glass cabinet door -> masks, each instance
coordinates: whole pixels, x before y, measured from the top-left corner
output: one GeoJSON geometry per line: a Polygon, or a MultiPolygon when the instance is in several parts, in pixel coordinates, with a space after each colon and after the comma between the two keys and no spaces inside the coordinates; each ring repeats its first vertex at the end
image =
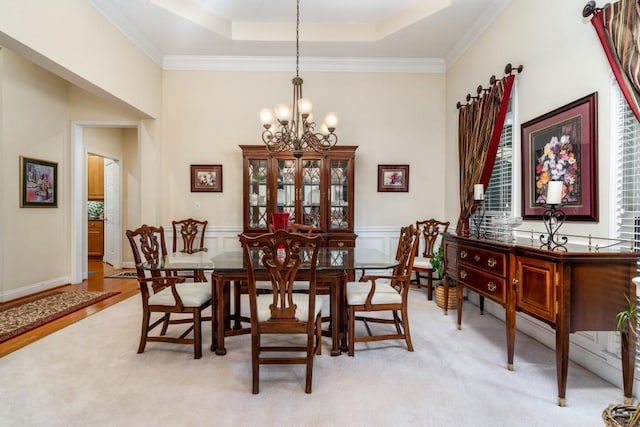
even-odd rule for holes
{"type": "Polygon", "coordinates": [[[249,159],[248,162],[248,204],[247,210],[248,214],[248,227],[253,228],[267,229],[268,217],[267,219],[268,193],[267,170],[267,159],[249,159]]]}
{"type": "Polygon", "coordinates": [[[347,159],[330,160],[330,186],[329,191],[330,209],[330,215],[328,228],[332,230],[342,230],[351,228],[351,218],[350,213],[351,209],[350,190],[350,161],[347,159]]]}
{"type": "Polygon", "coordinates": [[[296,222],[296,167],[297,161],[295,160],[277,159],[277,199],[275,212],[285,212],[289,213],[289,222],[296,222]]]}
{"type": "Polygon", "coordinates": [[[317,159],[312,159],[308,160],[304,159],[302,162],[302,180],[301,189],[302,211],[302,224],[311,225],[315,228],[319,228],[322,224],[321,209],[321,160],[317,159]]]}

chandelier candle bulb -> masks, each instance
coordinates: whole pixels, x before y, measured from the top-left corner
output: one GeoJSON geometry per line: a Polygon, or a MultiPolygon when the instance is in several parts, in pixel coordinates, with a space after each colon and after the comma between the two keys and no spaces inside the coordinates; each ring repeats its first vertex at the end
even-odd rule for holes
{"type": "Polygon", "coordinates": [[[484,188],[483,184],[474,184],[474,200],[478,201],[484,199],[484,188]]]}
{"type": "Polygon", "coordinates": [[[338,118],[336,113],[334,112],[328,112],[330,113],[326,113],[324,119],[324,123],[326,124],[328,129],[331,130],[336,128],[338,123],[338,118]]]}
{"type": "Polygon", "coordinates": [[[547,185],[547,192],[546,203],[550,205],[557,205],[561,204],[562,196],[562,181],[550,181],[547,185]]]}
{"type": "Polygon", "coordinates": [[[263,108],[260,112],[260,116],[261,122],[267,129],[269,129],[274,121],[274,115],[272,110],[267,108],[263,108]]]}
{"type": "Polygon", "coordinates": [[[275,113],[277,118],[280,122],[284,124],[288,123],[289,118],[291,115],[292,109],[290,105],[286,104],[277,104],[275,108],[275,113]]]}
{"type": "Polygon", "coordinates": [[[313,106],[312,102],[308,99],[304,98],[302,98],[298,100],[298,108],[301,115],[307,115],[311,114],[313,106]]]}

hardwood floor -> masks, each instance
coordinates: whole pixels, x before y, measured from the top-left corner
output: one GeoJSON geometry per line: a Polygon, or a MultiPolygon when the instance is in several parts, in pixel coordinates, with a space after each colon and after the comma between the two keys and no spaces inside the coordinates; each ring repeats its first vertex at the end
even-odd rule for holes
{"type": "MultiPolygon", "coordinates": [[[[136,278],[113,278],[105,279],[104,275],[108,275],[124,270],[117,270],[99,260],[89,259],[88,270],[94,274],[89,274],[88,279],[77,285],[66,285],[43,292],[39,295],[45,295],[52,292],[61,290],[66,291],[78,290],[99,291],[111,291],[120,292],[120,294],[69,314],[0,344],[0,358],[50,334],[130,297],[139,292],[136,278]]],[[[9,303],[0,303],[1,308],[9,303]]],[[[9,301],[13,303],[20,300],[9,301]]]]}

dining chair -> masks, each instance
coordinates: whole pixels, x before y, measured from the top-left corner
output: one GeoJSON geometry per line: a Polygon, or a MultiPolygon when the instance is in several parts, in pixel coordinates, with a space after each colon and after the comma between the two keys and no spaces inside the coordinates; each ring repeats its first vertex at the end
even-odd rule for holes
{"type": "MultiPolygon", "coordinates": [[[[190,254],[196,251],[201,251],[205,249],[205,233],[208,222],[191,218],[172,221],[173,234],[172,238],[173,246],[173,252],[182,252],[190,254]]],[[[191,278],[195,281],[207,282],[206,275],[201,271],[195,271],[191,272],[185,271],[179,271],[176,275],[187,278],[191,278]]]]}
{"type": "Polygon", "coordinates": [[[259,375],[260,365],[277,364],[306,364],[305,393],[311,393],[313,364],[315,354],[321,354],[321,321],[322,299],[316,295],[316,271],[319,249],[321,245],[321,236],[310,236],[279,230],[274,233],[269,233],[254,237],[244,235],[240,236],[248,277],[251,330],[252,356],[252,394],[259,394],[259,375]],[[271,284],[271,293],[261,293],[256,287],[256,272],[265,273],[271,284]],[[273,335],[288,335],[305,334],[306,344],[286,340],[273,340],[273,335]],[[308,292],[300,293],[294,292],[293,282],[304,278],[308,283],[308,292]],[[269,356],[275,353],[279,356],[269,356]]]}
{"type": "MultiPolygon", "coordinates": [[[[315,228],[311,225],[290,222],[287,227],[287,231],[294,233],[299,233],[303,234],[312,235],[315,228]]],[[[268,227],[269,232],[272,233],[276,231],[274,225],[269,222],[268,227]]]]}
{"type": "Polygon", "coordinates": [[[167,270],[144,270],[141,266],[143,262],[158,264],[167,253],[163,227],[153,227],[145,224],[134,230],[127,230],[126,234],[132,250],[137,273],[137,277],[142,297],[143,313],[141,335],[138,352],[143,354],[147,342],[165,342],[183,344],[190,344],[194,346],[194,358],[199,359],[202,355],[202,343],[201,322],[207,319],[202,316],[202,312],[212,304],[212,295],[211,286],[206,283],[193,283],[185,282],[185,278],[176,276],[175,272],[167,270]],[[189,324],[189,328],[179,336],[167,335],[168,327],[175,324],[189,324]],[[191,314],[190,318],[171,319],[170,315],[178,313],[183,314],[191,314]],[[148,333],[161,324],[163,325],[159,334],[151,337],[148,333]],[[151,324],[151,313],[160,313],[161,317],[151,324]],[[193,338],[186,337],[193,331],[193,338]]]}
{"type": "MultiPolygon", "coordinates": [[[[236,282],[234,285],[234,313],[232,316],[235,320],[235,329],[241,329],[241,322],[249,322],[249,318],[241,314],[241,295],[248,294],[248,288],[246,284],[236,282]]],[[[305,234],[309,236],[313,235],[314,227],[311,225],[296,223],[288,223],[287,228],[287,232],[305,234]]],[[[271,292],[271,284],[269,281],[257,280],[256,285],[259,292],[271,292]]],[[[307,291],[308,287],[308,283],[304,281],[295,281],[293,286],[295,291],[307,291]]],[[[317,290],[317,294],[330,295],[330,287],[326,284],[319,284],[317,290]]],[[[269,222],[268,227],[269,232],[273,234],[276,230],[273,224],[269,222]]],[[[330,321],[328,315],[323,321],[330,321]]]]}
{"type": "Polygon", "coordinates": [[[396,254],[396,260],[398,264],[389,275],[365,275],[357,282],[348,282],[346,290],[348,329],[348,356],[354,356],[355,342],[363,342],[405,339],[408,351],[414,351],[411,339],[407,305],[409,285],[415,257],[419,243],[419,231],[412,225],[401,228],[396,254]],[[394,324],[396,333],[379,334],[373,335],[368,323],[394,324]],[[364,322],[368,335],[356,336],[355,329],[355,320],[364,322]],[[390,311],[392,318],[380,317],[379,312],[390,311]]]}
{"type": "Polygon", "coordinates": [[[427,288],[427,300],[433,300],[433,277],[434,269],[431,263],[432,258],[442,241],[442,234],[446,233],[450,224],[450,221],[440,221],[436,219],[428,219],[416,222],[416,227],[421,233],[424,243],[423,250],[421,256],[416,256],[414,262],[413,269],[415,276],[410,282],[418,288],[427,288]],[[421,278],[426,278],[426,284],[421,283],[421,278]]]}

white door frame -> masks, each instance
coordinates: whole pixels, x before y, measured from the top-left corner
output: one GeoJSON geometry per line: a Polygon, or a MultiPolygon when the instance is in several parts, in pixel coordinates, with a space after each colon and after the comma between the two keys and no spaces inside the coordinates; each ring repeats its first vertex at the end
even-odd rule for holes
{"type": "Polygon", "coordinates": [[[105,185],[104,198],[104,250],[103,261],[118,269],[122,267],[122,250],[121,225],[120,220],[123,216],[121,212],[121,196],[120,192],[121,188],[120,181],[121,172],[120,167],[121,163],[121,159],[104,158],[105,169],[104,180],[105,185]],[[111,191],[110,189],[108,183],[111,183],[111,191]]]}
{"type": "MultiPolygon", "coordinates": [[[[137,128],[137,141],[139,145],[141,122],[133,121],[78,121],[72,123],[72,147],[71,152],[72,164],[70,182],[71,192],[70,196],[71,242],[71,284],[80,283],[88,277],[87,218],[86,202],[87,198],[87,148],[83,141],[84,128],[137,128]]],[[[114,243],[118,248],[122,248],[122,220],[123,214],[120,209],[119,226],[115,233],[117,239],[114,243]]],[[[118,250],[119,257],[118,264],[122,264],[122,251],[118,250]]],[[[118,191],[121,195],[122,178],[118,178],[120,190],[118,191]]]]}

